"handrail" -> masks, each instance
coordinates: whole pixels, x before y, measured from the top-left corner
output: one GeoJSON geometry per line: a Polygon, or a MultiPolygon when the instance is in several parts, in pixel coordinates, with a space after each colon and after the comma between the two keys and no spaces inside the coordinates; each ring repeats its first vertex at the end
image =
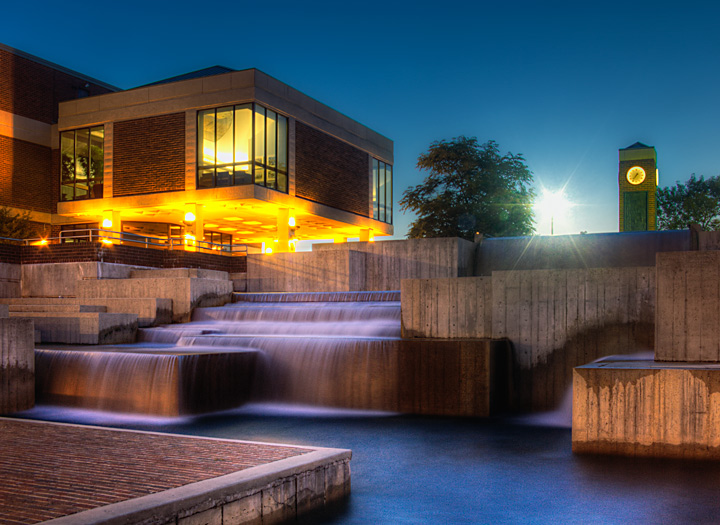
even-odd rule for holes
{"type": "Polygon", "coordinates": [[[0,240],[17,242],[26,245],[35,245],[58,244],[70,241],[100,242],[108,245],[129,243],[134,245],[141,244],[148,248],[154,248],[174,250],[188,248],[203,252],[224,255],[247,255],[248,249],[246,244],[223,244],[206,241],[198,241],[189,237],[171,237],[165,238],[139,235],[134,233],[100,229],[87,228],[74,230],[63,230],[58,237],[20,239],[0,237],[0,240]]]}

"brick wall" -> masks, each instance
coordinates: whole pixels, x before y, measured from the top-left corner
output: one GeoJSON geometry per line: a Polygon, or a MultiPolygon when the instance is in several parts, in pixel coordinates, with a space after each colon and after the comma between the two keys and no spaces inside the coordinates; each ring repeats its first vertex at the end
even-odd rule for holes
{"type": "Polygon", "coordinates": [[[114,123],[113,156],[113,197],[180,190],[185,190],[185,113],[172,114],[114,123]]]}
{"type": "Polygon", "coordinates": [[[57,198],[52,189],[58,183],[53,175],[52,164],[52,153],[50,148],[16,139],[0,136],[0,205],[15,207],[46,212],[54,212],[57,198]]]}
{"type": "Polygon", "coordinates": [[[0,48],[0,110],[4,111],[50,124],[58,122],[58,104],[63,101],[79,98],[80,94],[79,90],[85,90],[90,96],[111,92],[106,88],[89,82],[35,61],[14,54],[0,48]]]}
{"type": "Polygon", "coordinates": [[[296,122],[296,146],[295,151],[296,183],[296,196],[336,208],[364,216],[368,216],[369,208],[369,158],[368,154],[300,122],[296,122]]]}
{"type": "Polygon", "coordinates": [[[132,246],[118,245],[107,247],[97,243],[69,243],[43,246],[24,246],[0,245],[0,262],[30,264],[79,262],[100,261],[110,263],[126,264],[162,268],[199,268],[237,273],[246,272],[247,264],[245,256],[227,256],[194,252],[162,250],[132,246]]]}

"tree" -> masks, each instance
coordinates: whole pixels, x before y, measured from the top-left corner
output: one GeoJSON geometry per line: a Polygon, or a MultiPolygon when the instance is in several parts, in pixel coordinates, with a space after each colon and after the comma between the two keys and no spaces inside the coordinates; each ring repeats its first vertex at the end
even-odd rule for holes
{"type": "Polygon", "coordinates": [[[408,234],[408,238],[435,237],[459,237],[472,240],[477,232],[487,237],[528,235],[534,232],[534,222],[532,206],[535,195],[530,185],[532,176],[521,155],[501,154],[497,145],[493,140],[480,145],[475,137],[460,136],[451,140],[436,141],[431,144],[428,151],[418,157],[417,168],[429,172],[423,183],[407,189],[399,202],[401,210],[410,210],[417,213],[417,219],[412,223],[408,234]]]}
{"type": "Polygon", "coordinates": [[[18,214],[13,214],[8,207],[0,207],[0,238],[23,239],[33,236],[33,227],[30,221],[30,213],[26,211],[18,214]]]}
{"type": "Polygon", "coordinates": [[[705,230],[715,230],[720,229],[720,177],[711,177],[706,180],[702,175],[698,178],[693,173],[686,183],[678,183],[673,187],[657,188],[657,213],[658,229],[685,229],[692,223],[697,223],[705,230]]]}

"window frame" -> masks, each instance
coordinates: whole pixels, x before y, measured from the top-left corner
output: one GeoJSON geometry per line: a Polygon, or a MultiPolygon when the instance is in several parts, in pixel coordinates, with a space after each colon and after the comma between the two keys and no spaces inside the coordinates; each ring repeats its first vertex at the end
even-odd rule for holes
{"type": "Polygon", "coordinates": [[[274,110],[253,102],[236,104],[198,110],[196,121],[197,136],[196,145],[196,189],[206,189],[253,184],[284,193],[289,194],[289,117],[274,110]],[[217,137],[218,111],[231,109],[233,117],[232,126],[232,141],[233,163],[218,163],[217,153],[218,141],[217,137]],[[235,158],[237,153],[237,112],[241,109],[249,109],[251,113],[251,127],[250,132],[251,144],[249,148],[247,161],[239,161],[235,158]],[[214,155],[214,164],[205,164],[203,160],[205,139],[204,134],[204,120],[207,115],[214,115],[214,123],[213,142],[215,150],[214,155]],[[270,160],[268,154],[268,113],[275,115],[274,144],[274,165],[270,167],[270,160]],[[218,169],[232,168],[231,184],[218,185],[218,169]],[[281,131],[284,127],[284,145],[280,147],[281,131]],[[262,132],[262,149],[258,143],[259,132],[262,132]],[[268,171],[275,174],[270,185],[268,171]],[[279,156],[281,152],[285,155],[284,162],[280,162],[279,156]],[[258,118],[262,116],[262,131],[258,118]],[[242,166],[247,167],[247,171],[238,170],[242,166]],[[212,177],[207,177],[210,171],[212,169],[212,177]],[[206,175],[204,184],[201,175],[206,175]],[[207,183],[208,178],[212,184],[207,183]]]}

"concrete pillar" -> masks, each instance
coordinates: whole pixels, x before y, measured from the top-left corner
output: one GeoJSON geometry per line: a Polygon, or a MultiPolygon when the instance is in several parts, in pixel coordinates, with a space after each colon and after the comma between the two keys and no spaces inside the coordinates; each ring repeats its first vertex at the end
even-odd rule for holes
{"type": "Polygon", "coordinates": [[[285,252],[289,251],[290,229],[289,223],[290,211],[288,208],[281,208],[278,210],[277,221],[277,238],[278,242],[274,244],[277,252],[285,252]]]}
{"type": "Polygon", "coordinates": [[[360,229],[359,240],[361,242],[369,242],[374,241],[374,236],[371,228],[364,228],[360,229]]]}
{"type": "Polygon", "coordinates": [[[34,356],[34,323],[31,319],[1,318],[0,323],[0,414],[7,414],[28,409],[34,406],[35,379],[34,356]]]}

